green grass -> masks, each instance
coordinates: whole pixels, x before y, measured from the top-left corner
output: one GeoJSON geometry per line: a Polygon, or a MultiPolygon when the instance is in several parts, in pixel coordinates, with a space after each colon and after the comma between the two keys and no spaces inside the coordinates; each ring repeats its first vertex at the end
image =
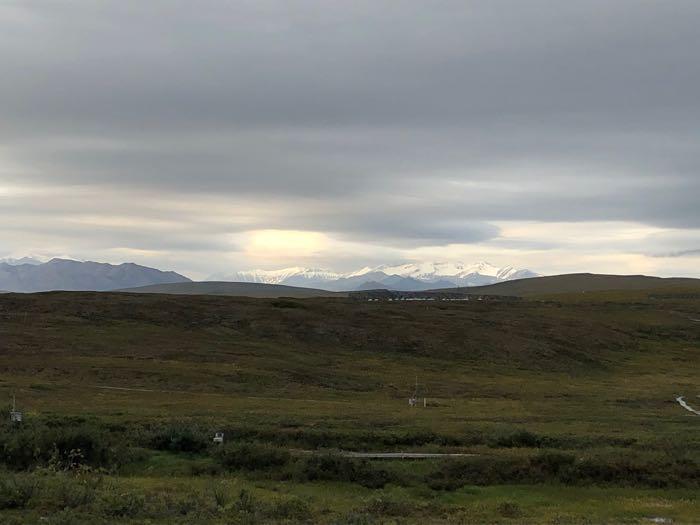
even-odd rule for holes
{"type": "MultiPolygon", "coordinates": [[[[647,517],[665,517],[684,524],[700,521],[697,479],[685,466],[700,458],[700,419],[681,408],[673,399],[684,394],[691,404],[700,392],[697,364],[700,340],[700,300],[691,294],[634,290],[549,296],[520,302],[384,303],[322,298],[295,300],[301,307],[279,307],[274,299],[75,293],[0,295],[0,395],[9,400],[14,393],[21,408],[44,448],[27,476],[49,483],[61,483],[66,468],[49,449],[55,427],[94,429],[110,450],[82,476],[102,478],[146,499],[145,507],[123,520],[171,523],[163,498],[173,496],[187,511],[176,519],[214,523],[250,519],[258,522],[308,520],[321,523],[418,522],[644,523],[647,517]],[[370,489],[357,482],[303,480],[304,450],[460,451],[478,454],[495,469],[509,461],[525,463],[543,453],[568,454],[580,462],[619,468],[608,481],[566,481],[563,476],[525,477],[477,487],[459,471],[448,489],[430,488],[431,473],[448,468],[441,462],[372,461],[366,469],[387,471],[388,482],[382,489],[370,489]],[[214,431],[224,429],[228,440],[293,451],[285,467],[257,470],[222,468],[208,443],[214,431]],[[248,515],[237,509],[218,511],[205,494],[212,483],[227,483],[234,502],[243,488],[258,499],[259,512],[248,515]],[[194,453],[178,449],[160,450],[154,436],[174,428],[191,429],[206,447],[194,453]],[[428,409],[406,406],[417,374],[428,409]],[[635,475],[628,468],[658,471],[657,479],[635,475]],[[293,506],[300,514],[293,518],[282,518],[293,506]],[[289,504],[279,498],[300,498],[289,504]]],[[[0,510],[0,521],[37,522],[44,515],[56,520],[55,504],[36,496],[25,508],[0,510]]],[[[68,519],[108,518],[116,502],[76,506],[68,519]]]]}

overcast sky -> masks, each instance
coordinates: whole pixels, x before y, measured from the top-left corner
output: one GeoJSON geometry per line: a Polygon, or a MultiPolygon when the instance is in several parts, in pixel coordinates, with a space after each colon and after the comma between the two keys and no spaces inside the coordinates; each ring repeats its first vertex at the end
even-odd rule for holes
{"type": "Polygon", "coordinates": [[[344,270],[366,265],[417,260],[480,260],[526,267],[542,273],[581,271],[700,276],[700,0],[367,0],[319,1],[0,0],[0,256],[57,255],[112,262],[130,261],[179,271],[194,277],[254,267],[315,266],[344,270]]]}

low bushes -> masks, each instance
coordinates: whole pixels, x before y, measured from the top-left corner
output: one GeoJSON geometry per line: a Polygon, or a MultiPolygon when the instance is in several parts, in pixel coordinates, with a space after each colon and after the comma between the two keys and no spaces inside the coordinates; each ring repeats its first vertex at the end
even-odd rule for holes
{"type": "Polygon", "coordinates": [[[30,478],[23,478],[8,474],[4,474],[0,473],[0,506],[0,510],[11,509],[21,509],[26,507],[37,490],[37,485],[36,481],[30,478]]]}
{"type": "Polygon", "coordinates": [[[117,517],[123,518],[128,517],[135,517],[142,513],[146,504],[146,499],[144,494],[138,493],[131,491],[120,490],[118,487],[112,486],[101,493],[97,506],[101,514],[112,518],[117,517]]]}
{"type": "Polygon", "coordinates": [[[269,471],[275,469],[276,477],[293,479],[302,482],[327,481],[335,481],[356,483],[369,488],[381,488],[393,479],[389,472],[381,468],[376,467],[366,460],[358,460],[330,454],[324,455],[312,455],[293,458],[287,450],[272,446],[245,442],[228,444],[218,449],[215,453],[215,457],[219,464],[228,470],[269,471]]]}
{"type": "MultiPolygon", "coordinates": [[[[0,510],[27,511],[37,511],[43,515],[48,514],[47,523],[103,523],[160,520],[165,520],[169,523],[185,518],[188,524],[212,519],[235,523],[304,523],[312,520],[312,512],[307,502],[296,497],[276,498],[271,501],[260,500],[247,490],[233,492],[230,486],[224,483],[217,485],[215,491],[196,491],[177,493],[143,490],[115,481],[104,483],[94,473],[87,476],[63,473],[15,474],[0,472],[0,510]]],[[[21,517],[16,523],[23,523],[21,517]]]]}
{"type": "Polygon", "coordinates": [[[156,450],[176,452],[193,453],[197,453],[204,450],[209,446],[211,438],[204,430],[193,425],[185,423],[175,423],[147,429],[140,434],[138,438],[139,444],[156,450]]]}
{"type": "Polygon", "coordinates": [[[340,481],[357,483],[368,488],[381,488],[394,479],[388,471],[374,466],[366,460],[360,461],[335,455],[323,455],[321,456],[310,456],[299,460],[294,477],[298,481],[340,481]]]}
{"type": "Polygon", "coordinates": [[[583,459],[578,459],[570,454],[556,452],[545,452],[532,457],[479,457],[442,463],[441,467],[426,476],[426,483],[435,490],[454,490],[466,485],[533,484],[557,482],[573,485],[605,485],[632,486],[656,488],[671,487],[700,487],[700,463],[691,459],[678,459],[659,457],[649,457],[621,456],[617,454],[595,456],[583,459]]]}
{"type": "Polygon", "coordinates": [[[233,443],[225,445],[215,452],[215,456],[222,466],[232,470],[265,470],[273,468],[279,468],[287,465],[290,460],[290,455],[287,450],[271,446],[243,442],[245,443],[233,443]]]}
{"type": "Polygon", "coordinates": [[[0,426],[0,462],[10,469],[25,470],[32,467],[49,465],[58,470],[65,470],[84,465],[95,467],[107,467],[115,463],[119,456],[109,435],[97,425],[84,422],[72,425],[55,426],[46,422],[35,422],[17,427],[8,425],[0,426]]]}

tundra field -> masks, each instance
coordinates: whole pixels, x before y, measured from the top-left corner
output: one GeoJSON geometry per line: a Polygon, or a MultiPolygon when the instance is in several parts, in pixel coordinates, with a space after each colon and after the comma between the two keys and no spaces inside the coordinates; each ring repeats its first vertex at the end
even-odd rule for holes
{"type": "Polygon", "coordinates": [[[0,429],[0,523],[325,523],[329,524],[434,523],[700,523],[700,418],[675,401],[681,395],[692,408],[700,408],[700,289],[675,287],[666,289],[560,294],[490,302],[468,301],[365,302],[342,297],[291,299],[64,292],[0,295],[0,392],[4,407],[0,429]],[[351,457],[346,452],[410,452],[470,454],[462,457],[422,459],[366,459],[351,457]],[[25,421],[11,425],[9,409],[14,394],[25,421]],[[418,377],[418,407],[407,406],[418,377]],[[215,432],[225,432],[224,445],[211,443],[215,432]]]}

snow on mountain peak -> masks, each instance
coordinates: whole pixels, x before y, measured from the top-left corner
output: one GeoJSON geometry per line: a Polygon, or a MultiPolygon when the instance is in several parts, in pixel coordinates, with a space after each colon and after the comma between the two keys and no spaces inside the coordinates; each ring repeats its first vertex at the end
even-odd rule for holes
{"type": "Polygon", "coordinates": [[[290,267],[277,270],[267,270],[257,269],[245,271],[241,271],[228,275],[213,275],[210,280],[263,283],[270,284],[280,284],[285,283],[291,279],[328,281],[340,278],[343,275],[323,269],[299,267],[290,267]]]}
{"type": "Polygon", "coordinates": [[[278,284],[345,290],[365,285],[367,281],[383,284],[394,288],[398,286],[409,288],[421,286],[427,290],[433,283],[440,287],[451,286],[474,286],[490,284],[506,280],[538,276],[531,271],[507,266],[499,268],[487,262],[480,262],[468,265],[461,262],[437,261],[439,262],[419,262],[396,265],[382,265],[374,267],[366,267],[352,272],[338,273],[323,269],[293,267],[276,270],[258,270],[240,271],[230,275],[214,275],[209,280],[216,280],[278,284]]]}
{"type": "Polygon", "coordinates": [[[404,277],[409,277],[420,280],[427,281],[438,280],[445,277],[464,277],[474,274],[478,274],[482,276],[497,277],[502,270],[487,262],[479,262],[471,265],[467,265],[462,262],[421,262],[419,263],[409,263],[400,265],[392,266],[385,265],[377,267],[372,271],[381,271],[389,275],[398,275],[404,277]]]}

